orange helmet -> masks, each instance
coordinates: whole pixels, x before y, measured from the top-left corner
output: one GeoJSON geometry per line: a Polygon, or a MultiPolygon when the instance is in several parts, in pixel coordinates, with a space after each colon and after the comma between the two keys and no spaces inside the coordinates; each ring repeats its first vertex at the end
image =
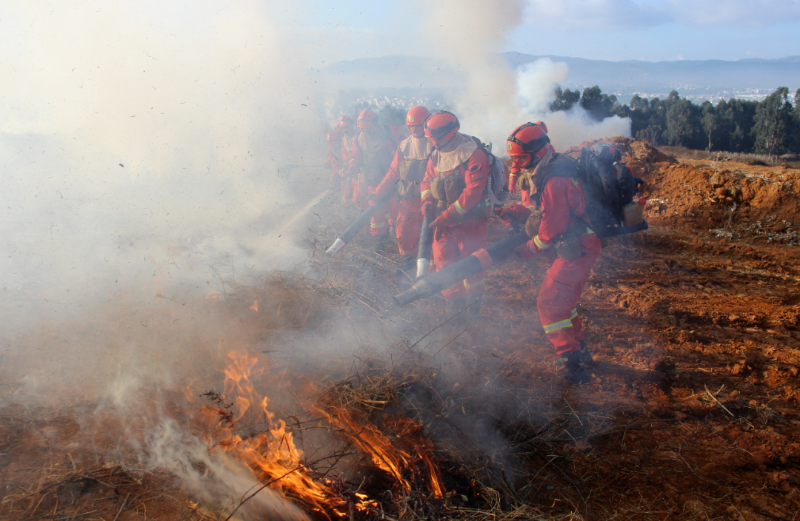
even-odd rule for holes
{"type": "Polygon", "coordinates": [[[455,115],[447,111],[437,111],[429,115],[425,122],[424,130],[426,136],[434,147],[438,147],[443,145],[450,141],[456,134],[460,128],[460,123],[455,115]]]}
{"type": "Polygon", "coordinates": [[[409,131],[412,135],[422,136],[423,134],[425,121],[430,114],[429,110],[422,106],[413,106],[408,112],[406,118],[406,124],[409,131]]]}
{"type": "Polygon", "coordinates": [[[336,128],[351,128],[353,124],[352,119],[350,116],[344,115],[339,118],[336,128]]]}
{"type": "Polygon", "coordinates": [[[529,122],[516,128],[507,139],[507,150],[509,155],[517,166],[524,169],[530,168],[550,151],[556,150],[550,144],[546,126],[541,122],[531,123],[529,122]]]}
{"type": "Polygon", "coordinates": [[[359,115],[357,121],[357,127],[363,129],[372,128],[377,125],[377,114],[373,110],[369,109],[364,109],[359,115]]]}

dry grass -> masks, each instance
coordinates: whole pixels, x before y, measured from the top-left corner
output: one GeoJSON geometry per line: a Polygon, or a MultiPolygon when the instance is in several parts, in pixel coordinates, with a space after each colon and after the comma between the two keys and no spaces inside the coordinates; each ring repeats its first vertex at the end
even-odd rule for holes
{"type": "Polygon", "coordinates": [[[790,168],[800,168],[800,161],[797,155],[772,156],[757,154],[741,153],[718,151],[695,150],[682,147],[663,146],[657,148],[663,153],[674,158],[684,158],[698,160],[727,161],[731,161],[760,166],[772,166],[785,165],[790,168]]]}

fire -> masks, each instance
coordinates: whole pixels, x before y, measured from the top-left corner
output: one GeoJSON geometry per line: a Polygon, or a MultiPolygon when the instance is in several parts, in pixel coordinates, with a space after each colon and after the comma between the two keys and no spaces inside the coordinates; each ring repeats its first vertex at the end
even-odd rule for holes
{"type": "Polygon", "coordinates": [[[253,310],[257,312],[259,311],[258,306],[258,301],[256,300],[253,305],[248,308],[252,310],[253,310]]]}
{"type": "MultiPolygon", "coordinates": [[[[348,489],[345,481],[319,477],[304,459],[284,421],[268,410],[269,399],[255,391],[252,378],[263,374],[255,368],[259,359],[244,352],[228,353],[229,362],[225,370],[224,395],[206,393],[217,403],[217,407],[207,406],[203,409],[209,425],[217,423],[216,432],[208,438],[213,450],[222,450],[246,465],[260,482],[292,501],[325,517],[352,517],[351,510],[381,512],[380,505],[359,487],[355,490],[348,489]],[[255,435],[243,435],[237,432],[236,425],[243,425],[260,428],[255,435]]],[[[433,498],[445,498],[445,492],[439,473],[429,454],[433,452],[433,444],[422,435],[421,425],[401,415],[384,415],[380,421],[392,435],[385,434],[358,411],[326,406],[314,408],[314,412],[323,414],[331,425],[343,433],[361,453],[368,455],[374,466],[388,474],[397,484],[401,496],[426,487],[433,498]]]]}
{"type": "Polygon", "coordinates": [[[418,479],[420,473],[416,468],[414,455],[423,463],[425,480],[435,498],[443,498],[445,493],[438,470],[428,455],[433,449],[432,443],[421,436],[421,426],[416,422],[401,416],[385,418],[386,423],[390,424],[396,439],[392,440],[366,419],[350,411],[337,408],[332,413],[319,409],[328,419],[330,423],[348,433],[355,445],[363,452],[369,455],[374,465],[392,476],[401,486],[406,493],[412,490],[411,483],[405,476],[410,474],[418,479]],[[405,445],[405,451],[399,447],[405,445]]]}
{"type": "Polygon", "coordinates": [[[276,418],[267,408],[269,399],[256,393],[250,377],[259,374],[252,372],[258,359],[243,352],[233,352],[228,355],[230,361],[225,370],[225,396],[231,396],[233,410],[228,422],[223,428],[222,439],[215,445],[247,465],[259,481],[270,486],[274,490],[308,505],[315,511],[323,513],[327,510],[337,511],[336,507],[343,508],[325,484],[314,480],[303,462],[303,454],[296,448],[292,432],[287,432],[285,421],[276,418]],[[252,436],[244,437],[234,432],[234,423],[243,420],[249,425],[263,424],[265,430],[252,436]]]}

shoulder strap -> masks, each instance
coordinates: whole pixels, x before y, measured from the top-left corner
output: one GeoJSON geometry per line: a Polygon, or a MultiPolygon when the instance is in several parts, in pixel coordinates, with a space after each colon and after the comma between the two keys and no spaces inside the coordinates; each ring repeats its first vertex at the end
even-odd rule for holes
{"type": "Polygon", "coordinates": [[[532,179],[534,185],[537,192],[530,197],[538,207],[541,195],[548,180],[555,177],[578,178],[578,164],[569,156],[565,156],[555,152],[553,157],[543,173],[543,174],[532,179]],[[566,162],[560,162],[561,157],[568,158],[566,162]],[[558,164],[553,162],[558,160],[558,164]]]}

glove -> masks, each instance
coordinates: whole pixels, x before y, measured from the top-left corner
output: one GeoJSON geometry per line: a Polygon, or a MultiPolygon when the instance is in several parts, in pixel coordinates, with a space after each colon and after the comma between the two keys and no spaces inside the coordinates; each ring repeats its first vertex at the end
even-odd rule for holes
{"type": "Polygon", "coordinates": [[[539,249],[532,240],[531,240],[515,248],[515,252],[520,258],[525,259],[531,258],[540,253],[539,249]]]}
{"type": "Polygon", "coordinates": [[[532,212],[527,208],[519,204],[514,204],[503,208],[498,213],[498,217],[503,221],[506,226],[510,226],[512,221],[516,221],[517,223],[522,224],[528,219],[528,217],[532,212]]]}
{"type": "Polygon", "coordinates": [[[375,192],[371,187],[368,187],[368,194],[367,198],[368,200],[368,204],[371,206],[375,206],[378,198],[376,193],[375,192]]]}
{"type": "Polygon", "coordinates": [[[445,227],[453,227],[458,223],[455,223],[452,215],[448,209],[442,212],[429,226],[430,228],[445,227]]]}
{"type": "Polygon", "coordinates": [[[434,204],[431,202],[425,202],[422,206],[422,212],[425,217],[429,218],[433,218],[434,216],[434,204]]]}
{"type": "Polygon", "coordinates": [[[509,190],[512,195],[516,195],[517,191],[517,176],[513,175],[509,176],[508,186],[509,190]]]}

